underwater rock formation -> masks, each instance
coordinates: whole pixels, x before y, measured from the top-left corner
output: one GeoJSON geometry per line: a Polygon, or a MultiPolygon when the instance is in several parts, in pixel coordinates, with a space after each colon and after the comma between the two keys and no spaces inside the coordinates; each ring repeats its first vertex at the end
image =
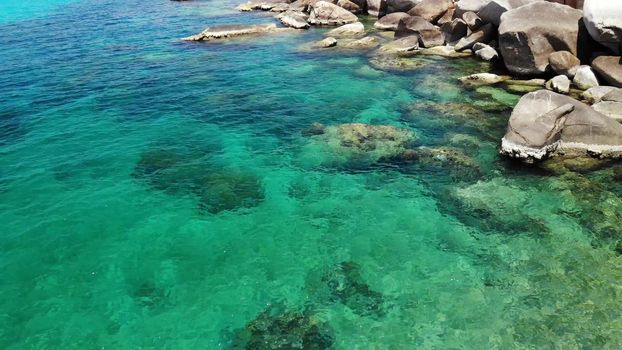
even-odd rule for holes
{"type": "Polygon", "coordinates": [[[269,307],[248,323],[243,329],[237,331],[231,342],[231,348],[237,350],[288,350],[292,349],[311,350],[320,350],[329,349],[335,341],[333,331],[330,326],[319,319],[308,309],[300,310],[269,307]]]}
{"type": "Polygon", "coordinates": [[[137,179],[146,182],[153,188],[171,194],[194,194],[199,200],[199,208],[213,214],[217,214],[221,212],[253,207],[264,200],[264,192],[259,178],[253,174],[247,173],[237,170],[224,170],[220,167],[215,170],[210,164],[198,162],[191,157],[168,150],[159,149],[145,152],[136,164],[132,176],[137,179]]]}
{"type": "Polygon", "coordinates": [[[318,147],[328,156],[327,162],[334,158],[336,164],[347,167],[366,167],[376,163],[380,160],[394,157],[404,152],[414,140],[415,136],[411,131],[387,125],[373,125],[357,123],[323,127],[317,123],[302,132],[307,135],[311,145],[318,147]]]}
{"type": "Polygon", "coordinates": [[[307,288],[310,294],[321,302],[341,303],[358,315],[380,317],[384,314],[384,298],[382,294],[372,289],[364,280],[361,273],[359,264],[349,261],[345,261],[321,270],[311,272],[307,280],[307,288]]]}

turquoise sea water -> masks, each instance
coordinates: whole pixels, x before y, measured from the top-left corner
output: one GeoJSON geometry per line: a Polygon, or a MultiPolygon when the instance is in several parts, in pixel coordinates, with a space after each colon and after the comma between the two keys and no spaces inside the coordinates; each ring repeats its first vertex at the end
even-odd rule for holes
{"type": "Polygon", "coordinates": [[[468,89],[457,83],[456,77],[489,69],[477,61],[422,57],[411,59],[426,66],[410,72],[376,70],[364,52],[310,52],[302,44],[322,38],[322,29],[215,44],[185,43],[177,40],[213,24],[271,22],[273,18],[261,13],[241,14],[231,10],[237,3],[226,0],[180,3],[161,0],[96,1],[82,0],[0,25],[0,349],[324,349],[618,349],[622,347],[622,261],[615,248],[622,234],[622,174],[617,163],[589,172],[576,172],[574,163],[529,170],[498,157],[497,146],[512,106],[520,97],[499,88],[468,89]],[[404,128],[417,136],[411,147],[451,148],[459,160],[440,154],[414,162],[380,162],[367,158],[354,158],[306,131],[314,122],[330,126],[356,122],[404,128]]]}

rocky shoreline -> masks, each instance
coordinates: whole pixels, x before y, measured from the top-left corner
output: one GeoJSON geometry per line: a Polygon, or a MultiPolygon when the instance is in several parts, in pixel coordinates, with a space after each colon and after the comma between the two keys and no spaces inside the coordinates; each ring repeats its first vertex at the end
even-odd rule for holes
{"type": "Polygon", "coordinates": [[[337,26],[325,34],[327,38],[310,44],[312,50],[335,49],[370,51],[370,63],[374,68],[386,70],[411,70],[420,68],[422,63],[413,61],[411,57],[421,54],[436,55],[453,58],[472,56],[492,62],[508,75],[498,75],[486,72],[461,78],[464,84],[480,86],[511,82],[513,86],[523,86],[526,93],[515,106],[509,121],[506,135],[500,141],[500,154],[529,163],[534,163],[557,155],[617,159],[622,158],[622,59],[622,4],[595,0],[578,1],[560,0],[346,0],[252,0],[237,7],[240,11],[269,11],[285,27],[278,27],[274,24],[217,26],[183,39],[191,41],[208,41],[239,36],[263,35],[291,30],[305,30],[315,26],[337,26]],[[374,31],[367,31],[357,15],[368,15],[375,19],[374,31]]]}

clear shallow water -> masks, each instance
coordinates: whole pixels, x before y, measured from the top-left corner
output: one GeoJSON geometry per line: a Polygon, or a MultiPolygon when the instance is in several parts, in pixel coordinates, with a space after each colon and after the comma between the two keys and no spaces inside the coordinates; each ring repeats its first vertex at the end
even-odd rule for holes
{"type": "MultiPolygon", "coordinates": [[[[0,347],[4,349],[137,349],[227,349],[240,345],[244,329],[260,328],[257,323],[294,318],[308,326],[321,324],[324,343],[335,349],[618,349],[622,344],[620,295],[622,263],[614,248],[620,236],[621,187],[612,166],[588,174],[521,169],[498,158],[495,150],[516,96],[499,89],[465,89],[456,83],[456,77],[488,68],[474,61],[417,58],[430,65],[407,74],[374,69],[363,54],[307,52],[299,45],[322,37],[320,30],[206,46],[177,40],[211,24],[271,21],[262,14],[237,14],[232,2],[84,1],[0,27],[0,49],[0,250],[0,347]],[[439,158],[415,163],[371,164],[368,159],[352,160],[303,131],[315,122],[331,125],[355,122],[392,125],[412,131],[418,136],[413,146],[452,146],[471,160],[466,166],[439,158]]],[[[293,332],[291,323],[280,322],[270,332],[293,332]]]]}

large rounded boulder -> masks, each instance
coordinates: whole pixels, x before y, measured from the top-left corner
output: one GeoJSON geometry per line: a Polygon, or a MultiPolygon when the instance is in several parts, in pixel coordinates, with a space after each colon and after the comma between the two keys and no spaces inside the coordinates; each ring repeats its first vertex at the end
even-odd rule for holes
{"type": "Polygon", "coordinates": [[[584,3],[584,16],[583,20],[588,31],[594,40],[602,44],[619,55],[622,43],[622,2],[611,0],[586,0],[584,3]]]}
{"type": "Polygon", "coordinates": [[[524,95],[514,109],[509,121],[507,132],[502,141],[501,153],[528,162],[535,162],[551,156],[559,149],[566,151],[582,151],[592,155],[597,155],[603,157],[622,157],[622,124],[594,110],[587,105],[569,97],[546,90],[540,90],[524,95]]]}
{"type": "Polygon", "coordinates": [[[310,14],[308,22],[311,24],[320,25],[340,25],[357,22],[358,18],[350,12],[338,6],[326,1],[319,1],[314,4],[310,14]]]}
{"type": "Polygon", "coordinates": [[[549,65],[549,56],[556,51],[568,51],[574,55],[578,56],[578,45],[580,32],[579,23],[582,17],[582,11],[561,4],[546,2],[534,2],[506,12],[502,15],[499,30],[499,48],[507,68],[513,73],[521,75],[538,75],[546,72],[549,65]]]}

